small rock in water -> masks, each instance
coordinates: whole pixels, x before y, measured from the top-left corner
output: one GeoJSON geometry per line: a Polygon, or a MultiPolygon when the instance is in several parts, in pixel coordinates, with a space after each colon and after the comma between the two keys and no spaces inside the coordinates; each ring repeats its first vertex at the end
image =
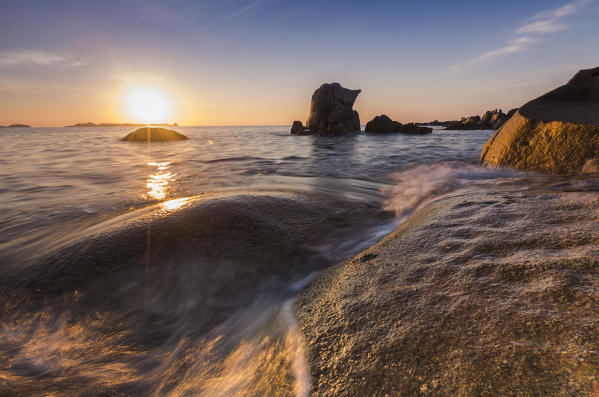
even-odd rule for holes
{"type": "Polygon", "coordinates": [[[409,134],[415,134],[415,135],[432,133],[432,128],[419,126],[414,123],[403,124],[397,121],[391,120],[387,115],[383,114],[384,115],[377,116],[372,120],[366,124],[365,131],[375,133],[390,133],[397,132],[409,134]]]}
{"type": "Polygon", "coordinates": [[[157,127],[143,127],[129,134],[121,140],[126,141],[149,142],[161,142],[181,140],[185,140],[190,138],[175,131],[163,128],[157,127]]]}
{"type": "Polygon", "coordinates": [[[291,134],[296,135],[308,135],[312,133],[308,128],[304,127],[301,121],[294,121],[292,126],[291,129],[291,134]]]}

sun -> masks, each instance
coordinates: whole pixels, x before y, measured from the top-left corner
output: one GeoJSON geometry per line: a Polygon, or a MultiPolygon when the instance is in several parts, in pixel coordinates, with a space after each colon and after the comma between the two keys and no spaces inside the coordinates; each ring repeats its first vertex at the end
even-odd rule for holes
{"type": "Polygon", "coordinates": [[[124,98],[128,114],[134,122],[139,122],[148,124],[153,123],[166,123],[170,113],[170,103],[165,96],[159,91],[155,89],[146,87],[136,87],[127,92],[124,98]]]}

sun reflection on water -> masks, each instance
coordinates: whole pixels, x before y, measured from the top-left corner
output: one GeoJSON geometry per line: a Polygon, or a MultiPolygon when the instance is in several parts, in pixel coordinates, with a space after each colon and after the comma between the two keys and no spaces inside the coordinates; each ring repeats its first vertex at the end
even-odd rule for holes
{"type": "Polygon", "coordinates": [[[147,165],[155,166],[157,167],[156,171],[148,177],[146,185],[149,189],[147,196],[157,200],[161,200],[165,198],[168,192],[169,188],[169,182],[171,182],[176,174],[167,171],[170,162],[151,162],[147,165]]]}

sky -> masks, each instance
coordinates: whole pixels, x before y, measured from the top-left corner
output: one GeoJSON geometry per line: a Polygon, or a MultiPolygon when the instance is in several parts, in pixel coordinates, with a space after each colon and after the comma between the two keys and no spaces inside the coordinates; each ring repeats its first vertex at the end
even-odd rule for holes
{"type": "Polygon", "coordinates": [[[143,111],[161,119],[153,122],[176,122],[182,125],[281,125],[307,119],[312,92],[324,82],[338,82],[347,88],[363,90],[355,104],[363,123],[382,113],[402,122],[457,119],[497,108],[508,111],[566,82],[578,70],[599,66],[599,0],[410,1],[173,0],[67,1],[0,0],[0,125],[24,123],[36,126],[60,126],[81,122],[139,122],[143,111]],[[147,91],[161,99],[148,108],[139,98],[147,91]]]}

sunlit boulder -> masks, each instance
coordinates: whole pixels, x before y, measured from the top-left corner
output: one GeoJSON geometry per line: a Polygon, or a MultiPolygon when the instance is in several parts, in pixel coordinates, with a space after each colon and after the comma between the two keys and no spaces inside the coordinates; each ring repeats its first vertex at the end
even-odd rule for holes
{"type": "Polygon", "coordinates": [[[172,130],[167,129],[158,127],[143,127],[129,134],[122,139],[123,141],[152,142],[161,142],[183,140],[190,139],[184,135],[172,130]]]}
{"type": "Polygon", "coordinates": [[[489,140],[481,152],[481,162],[490,165],[508,166],[523,169],[536,169],[560,174],[584,172],[595,169],[592,165],[599,157],[599,67],[593,69],[581,70],[566,84],[524,105],[489,140]]]}

